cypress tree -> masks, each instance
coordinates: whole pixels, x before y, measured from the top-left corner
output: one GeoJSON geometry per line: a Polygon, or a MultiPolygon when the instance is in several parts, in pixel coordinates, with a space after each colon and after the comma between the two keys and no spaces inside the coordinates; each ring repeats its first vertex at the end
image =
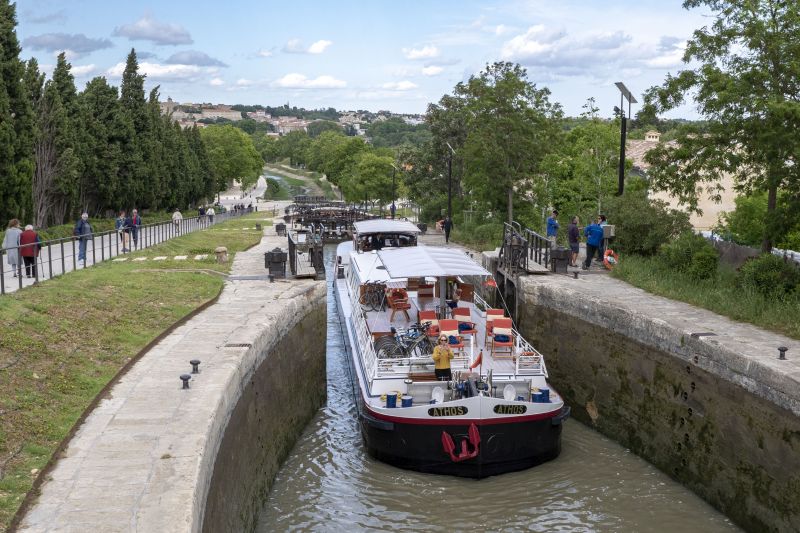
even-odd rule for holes
{"type": "Polygon", "coordinates": [[[121,121],[117,89],[109,85],[104,77],[96,77],[89,82],[79,99],[81,120],[80,156],[83,163],[83,169],[80,186],[80,204],[83,209],[92,214],[104,214],[105,211],[114,209],[120,194],[119,179],[119,169],[122,157],[122,143],[128,138],[118,129],[121,121]]]}
{"type": "Polygon", "coordinates": [[[30,219],[32,209],[31,186],[33,170],[33,143],[34,131],[33,116],[26,88],[23,83],[25,68],[19,58],[20,48],[15,30],[16,22],[16,7],[8,0],[0,0],[0,223],[4,226],[9,219],[15,217],[25,221],[30,219]]]}
{"type": "Polygon", "coordinates": [[[152,196],[145,198],[145,184],[147,172],[143,153],[142,140],[147,129],[147,121],[144,88],[144,76],[138,73],[138,62],[133,48],[128,56],[122,79],[120,94],[120,109],[117,134],[122,153],[119,175],[120,179],[119,196],[117,200],[117,208],[137,206],[148,207],[153,200],[152,196]]]}

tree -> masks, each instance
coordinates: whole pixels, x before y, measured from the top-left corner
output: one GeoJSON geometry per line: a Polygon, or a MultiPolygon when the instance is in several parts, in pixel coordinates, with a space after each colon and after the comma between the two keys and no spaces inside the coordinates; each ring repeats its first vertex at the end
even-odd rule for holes
{"type": "Polygon", "coordinates": [[[342,190],[346,198],[351,201],[358,201],[364,199],[375,201],[386,202],[390,200],[392,195],[392,172],[393,158],[388,156],[382,156],[369,151],[358,153],[352,173],[343,178],[341,184],[342,190]]]}
{"type": "Polygon", "coordinates": [[[700,114],[708,120],[705,131],[688,125],[679,132],[677,146],[662,146],[650,152],[647,159],[652,165],[650,173],[654,189],[669,191],[692,209],[697,210],[698,188],[706,190],[712,198],[719,195],[719,182],[723,172],[732,174],[740,192],[765,191],[767,207],[763,221],[762,249],[768,252],[787,230],[778,201],[779,192],[784,191],[789,197],[789,210],[800,202],[800,137],[796,134],[800,126],[800,62],[786,59],[800,57],[800,4],[781,0],[755,0],[748,2],[726,2],[719,0],[684,0],[684,8],[706,7],[715,13],[713,25],[695,31],[686,48],[682,61],[698,65],[668,76],[662,86],[650,88],[645,101],[661,112],[681,106],[689,94],[694,95],[700,114]]]}
{"type": "MultiPolygon", "coordinates": [[[[77,114],[77,98],[72,78],[68,71],[70,67],[63,53],[58,55],[58,61],[52,79],[46,82],[43,89],[31,87],[33,93],[41,93],[41,97],[34,102],[36,113],[37,134],[34,146],[35,170],[33,180],[33,190],[34,224],[39,227],[46,227],[51,223],[60,224],[64,222],[71,206],[76,203],[78,194],[78,177],[79,159],[75,150],[76,138],[73,120],[78,116],[70,117],[70,108],[77,114]],[[64,102],[65,98],[69,104],[69,108],[64,102]]],[[[31,79],[37,79],[36,75],[31,72],[31,79]]]]}
{"type": "Polygon", "coordinates": [[[275,162],[280,156],[280,147],[277,138],[266,134],[257,134],[253,135],[253,143],[265,162],[270,163],[275,162]]]}
{"type": "Polygon", "coordinates": [[[281,148],[281,155],[289,159],[290,165],[297,165],[304,164],[306,159],[306,152],[311,142],[309,137],[304,131],[296,130],[289,133],[279,138],[279,145],[281,148]]]}
{"type": "Polygon", "coordinates": [[[212,168],[216,177],[216,188],[214,192],[220,192],[231,186],[234,180],[239,180],[244,188],[254,184],[257,180],[263,167],[263,160],[253,144],[251,138],[241,130],[229,125],[223,126],[209,126],[201,130],[201,136],[206,148],[212,168]]]}
{"type": "Polygon", "coordinates": [[[120,117],[121,121],[119,133],[123,150],[120,165],[120,181],[118,207],[149,206],[154,201],[153,192],[146,182],[148,176],[144,151],[144,138],[149,128],[147,121],[147,113],[144,89],[144,76],[138,73],[138,63],[135,51],[133,48],[128,55],[120,89],[120,117]]]}
{"type": "Polygon", "coordinates": [[[79,189],[79,205],[90,214],[99,214],[108,209],[114,209],[118,200],[120,185],[119,170],[124,148],[122,140],[127,140],[127,135],[122,137],[120,127],[122,123],[117,89],[109,85],[104,77],[96,77],[89,82],[79,97],[80,112],[79,145],[80,160],[84,163],[79,189]]]}
{"type": "Polygon", "coordinates": [[[35,129],[33,114],[28,97],[28,91],[23,81],[25,77],[25,66],[19,58],[20,48],[14,28],[16,24],[16,5],[7,0],[0,0],[0,222],[4,227],[9,218],[19,218],[25,220],[31,216],[31,192],[33,169],[33,146],[35,129]]]}
{"type": "Polygon", "coordinates": [[[329,131],[340,133],[343,131],[341,126],[336,122],[325,120],[317,120],[308,124],[307,128],[307,132],[310,138],[314,139],[324,132],[329,131]]]}
{"type": "Polygon", "coordinates": [[[508,220],[513,221],[513,194],[526,196],[540,172],[540,164],[545,155],[555,149],[561,131],[560,120],[562,115],[560,105],[551,103],[548,88],[539,89],[527,79],[527,71],[518,65],[505,62],[499,62],[487,66],[483,72],[456,86],[455,94],[465,100],[468,125],[464,148],[465,185],[486,199],[496,211],[505,208],[508,220]]]}

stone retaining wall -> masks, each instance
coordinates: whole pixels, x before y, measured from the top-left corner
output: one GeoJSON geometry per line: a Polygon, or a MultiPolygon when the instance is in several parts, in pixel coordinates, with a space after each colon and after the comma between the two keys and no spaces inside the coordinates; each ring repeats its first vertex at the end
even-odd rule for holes
{"type": "Polygon", "coordinates": [[[266,499],[273,480],[281,465],[309,420],[323,404],[326,396],[325,331],[326,318],[324,306],[318,306],[262,357],[258,368],[250,377],[229,419],[217,454],[207,498],[202,530],[206,532],[235,531],[252,531],[258,513],[266,499]]]}
{"type": "MultiPolygon", "coordinates": [[[[521,279],[520,322],[523,334],[545,355],[551,381],[572,407],[573,416],[624,445],[691,489],[749,531],[800,531],[800,432],[798,366],[796,362],[776,361],[777,350],[751,331],[752,326],[737,324],[707,312],[650,295],[615,280],[574,281],[562,276],[521,279]],[[715,332],[713,336],[691,334],[715,332]]],[[[799,357],[798,342],[768,334],[764,338],[776,337],[774,345],[787,343],[799,357]]]]}

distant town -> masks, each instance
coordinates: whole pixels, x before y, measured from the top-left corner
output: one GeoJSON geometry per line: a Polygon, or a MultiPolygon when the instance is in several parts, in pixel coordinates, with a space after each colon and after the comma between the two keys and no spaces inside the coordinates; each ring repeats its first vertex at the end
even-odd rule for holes
{"type": "Polygon", "coordinates": [[[305,117],[309,113],[306,109],[291,108],[287,105],[277,108],[270,108],[262,106],[252,106],[200,103],[177,103],[170,98],[160,104],[162,114],[169,115],[183,128],[195,126],[202,128],[214,124],[247,120],[268,124],[270,130],[266,135],[281,136],[294,131],[307,131],[308,125],[317,120],[326,120],[338,123],[347,134],[365,137],[367,124],[389,120],[391,118],[399,118],[409,125],[416,126],[424,123],[424,115],[414,114],[399,114],[386,111],[373,112],[365,111],[338,111],[330,109],[320,113],[325,115],[317,118],[305,117]]]}

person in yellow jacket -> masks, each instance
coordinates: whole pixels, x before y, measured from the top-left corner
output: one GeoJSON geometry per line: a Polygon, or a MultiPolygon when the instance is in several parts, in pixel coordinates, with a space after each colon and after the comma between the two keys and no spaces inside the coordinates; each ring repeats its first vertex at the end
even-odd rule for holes
{"type": "Polygon", "coordinates": [[[443,380],[448,381],[452,379],[450,362],[454,355],[452,350],[449,346],[447,336],[443,334],[439,337],[438,342],[433,351],[433,359],[435,363],[435,375],[437,380],[443,380]]]}

